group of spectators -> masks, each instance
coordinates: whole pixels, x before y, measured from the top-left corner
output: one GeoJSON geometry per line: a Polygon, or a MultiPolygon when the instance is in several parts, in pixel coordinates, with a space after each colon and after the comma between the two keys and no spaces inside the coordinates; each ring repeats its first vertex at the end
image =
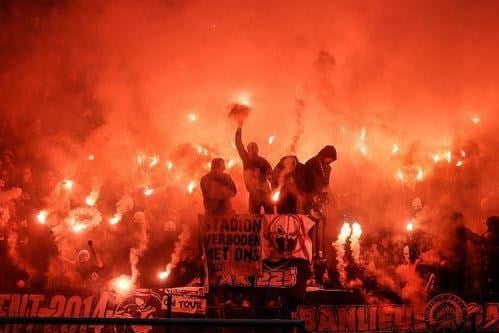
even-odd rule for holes
{"type": "MultiPolygon", "coordinates": [[[[15,288],[22,289],[26,287],[28,278],[33,271],[46,270],[48,266],[48,259],[55,251],[55,245],[49,231],[45,226],[33,224],[30,218],[38,204],[37,187],[30,167],[17,162],[15,154],[10,150],[5,150],[1,153],[0,168],[0,265],[2,269],[0,276],[0,290],[7,290],[15,288]]],[[[45,285],[46,278],[41,274],[29,282],[36,288],[45,285]]]]}
{"type": "MultiPolygon", "coordinates": [[[[145,285],[149,287],[162,287],[166,282],[158,278],[158,273],[164,270],[172,255],[178,235],[183,229],[178,230],[171,214],[165,213],[163,209],[159,211],[140,203],[141,193],[131,194],[135,203],[132,209],[121,216],[125,222],[117,229],[107,223],[101,223],[99,227],[82,234],[73,234],[64,222],[67,214],[75,205],[60,194],[62,210],[50,212],[50,217],[39,216],[41,208],[52,207],[53,195],[61,186],[52,186],[60,179],[43,168],[45,164],[17,157],[13,150],[4,150],[0,156],[0,293],[9,292],[55,292],[78,291],[93,292],[105,286],[113,279],[122,274],[130,276],[130,249],[145,247],[140,253],[137,268],[142,274],[138,275],[137,285],[145,285]],[[30,165],[37,165],[36,171],[33,175],[30,165]],[[110,239],[115,236],[118,240],[110,239]]],[[[191,248],[186,247],[183,258],[190,258],[176,264],[177,269],[171,274],[169,282],[181,285],[184,281],[177,271],[187,279],[192,280],[197,271],[190,268],[195,257],[191,248]]]]}
{"type": "MultiPolygon", "coordinates": [[[[487,232],[483,235],[478,235],[465,226],[463,214],[456,212],[441,222],[448,226],[443,242],[434,242],[430,233],[408,230],[406,238],[397,237],[389,231],[376,237],[373,242],[366,241],[363,246],[366,250],[363,256],[363,263],[354,263],[350,265],[348,274],[353,279],[369,274],[363,265],[369,266],[369,260],[378,262],[378,269],[385,270],[388,275],[392,270],[394,277],[398,266],[405,265],[412,267],[421,279],[421,286],[427,291],[461,291],[471,289],[466,281],[468,273],[467,260],[468,247],[476,247],[482,255],[483,263],[481,267],[481,291],[499,291],[499,217],[492,216],[487,219],[487,232]]],[[[327,202],[331,163],[337,159],[337,152],[333,146],[326,146],[315,156],[303,164],[296,156],[284,156],[273,169],[267,160],[259,155],[258,145],[252,141],[245,147],[242,140],[242,120],[236,130],[235,139],[236,146],[243,165],[245,187],[249,195],[248,214],[304,214],[312,216],[327,202]]],[[[237,193],[236,185],[228,173],[224,173],[225,165],[223,158],[215,158],[211,164],[211,171],[200,180],[206,214],[219,215],[234,213],[230,201],[237,193]]],[[[333,247],[325,247],[322,252],[318,247],[314,252],[314,259],[310,266],[309,286],[317,287],[343,288],[338,279],[337,264],[333,247]]],[[[381,285],[374,283],[371,287],[383,289],[381,285]]]]}
{"type": "MultiPolygon", "coordinates": [[[[1,154],[0,165],[0,265],[3,269],[0,275],[0,291],[22,290],[26,288],[43,290],[46,285],[50,259],[55,257],[64,259],[58,253],[57,244],[49,227],[36,222],[33,218],[42,205],[43,187],[33,176],[30,167],[24,162],[17,161],[14,152],[5,149],[1,154]],[[34,270],[43,274],[33,274],[34,270]]],[[[389,272],[402,264],[413,265],[432,287],[439,290],[465,290],[467,277],[466,256],[469,246],[480,248],[484,254],[481,270],[483,274],[482,290],[498,291],[499,243],[499,218],[493,216],[487,219],[487,232],[483,235],[478,235],[465,227],[463,214],[453,213],[446,224],[450,226],[446,243],[431,243],[431,236],[416,232],[408,233],[406,239],[396,244],[394,235],[388,231],[362,243],[364,260],[379,261],[379,266],[389,272]],[[424,254],[432,251],[439,260],[430,262],[424,254]],[[376,254],[376,258],[368,258],[370,254],[376,254]]],[[[259,155],[258,144],[251,142],[245,146],[242,139],[242,121],[235,132],[236,147],[242,161],[244,184],[249,195],[248,210],[249,214],[304,214],[314,216],[327,201],[331,164],[338,158],[334,146],[325,146],[313,157],[302,164],[296,156],[283,156],[274,168],[265,158],[259,155]]],[[[237,187],[229,174],[224,172],[226,163],[219,157],[211,161],[211,170],[201,179],[200,184],[206,214],[216,215],[234,213],[230,202],[237,193],[237,187]]],[[[336,288],[343,287],[338,283],[334,250],[329,246],[322,251],[316,250],[309,271],[310,285],[322,287],[336,288]]],[[[85,248],[76,249],[74,257],[68,260],[83,283],[99,279],[106,262],[90,240],[85,248]]],[[[142,284],[161,283],[157,278],[158,254],[167,247],[171,253],[177,236],[176,231],[169,232],[169,239],[151,242],[149,252],[141,258],[142,284]]],[[[358,266],[352,265],[350,276],[364,274],[358,266]]],[[[192,269],[187,265],[183,270],[186,276],[192,269]]],[[[129,248],[122,251],[126,257],[129,248]]],[[[382,288],[375,284],[373,288],[382,288]]]]}
{"type": "MultiPolygon", "coordinates": [[[[244,182],[249,195],[248,213],[253,214],[265,213],[270,214],[274,213],[281,214],[308,214],[314,206],[327,198],[327,192],[331,170],[330,164],[337,159],[337,153],[335,147],[328,145],[321,149],[318,154],[303,164],[295,155],[283,156],[273,169],[270,164],[264,157],[260,156],[258,146],[255,142],[249,142],[245,148],[242,139],[242,120],[236,130],[235,142],[238,153],[242,161],[244,182]]],[[[211,163],[211,170],[201,180],[200,184],[203,195],[204,206],[206,214],[217,215],[229,214],[234,212],[230,201],[237,193],[236,185],[229,174],[225,172],[225,161],[221,158],[214,158],[211,163]]]]}

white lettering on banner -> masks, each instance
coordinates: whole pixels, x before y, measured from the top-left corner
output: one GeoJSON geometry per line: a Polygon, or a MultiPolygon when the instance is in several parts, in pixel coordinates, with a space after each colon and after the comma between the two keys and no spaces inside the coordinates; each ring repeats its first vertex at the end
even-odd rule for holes
{"type": "Polygon", "coordinates": [[[260,275],[252,277],[246,276],[235,275],[219,276],[216,285],[221,286],[248,287],[265,288],[291,288],[296,285],[298,277],[297,273],[298,273],[297,267],[289,267],[282,269],[263,269],[260,275]],[[254,279],[254,283],[250,283],[250,279],[254,279]]]}
{"type": "Polygon", "coordinates": [[[476,331],[499,331],[499,303],[489,303],[481,305],[474,303],[467,304],[457,296],[450,294],[442,294],[434,297],[427,305],[394,304],[374,305],[337,305],[299,306],[293,314],[293,318],[305,321],[306,332],[326,333],[335,332],[434,332],[445,330],[456,331],[467,331],[471,330],[473,319],[476,331]]]}
{"type": "Polygon", "coordinates": [[[263,270],[261,275],[256,277],[255,287],[265,287],[286,288],[290,288],[296,285],[297,279],[297,267],[291,267],[283,270],[263,270]]]}
{"type": "Polygon", "coordinates": [[[168,305],[168,297],[171,297],[171,311],[174,313],[203,314],[206,312],[206,307],[207,305],[205,295],[205,291],[203,287],[182,287],[178,288],[168,288],[164,289],[165,296],[163,296],[162,303],[162,309],[167,309],[168,305]]]}
{"type": "Polygon", "coordinates": [[[206,312],[206,299],[194,298],[185,297],[179,296],[172,296],[172,312],[177,313],[203,314],[206,312]]]}
{"type": "Polygon", "coordinates": [[[215,216],[205,215],[199,215],[199,223],[202,234],[204,252],[206,256],[208,268],[210,275],[251,275],[261,270],[262,263],[261,259],[262,245],[261,247],[262,229],[264,221],[264,217],[260,215],[234,215],[215,216]]]}

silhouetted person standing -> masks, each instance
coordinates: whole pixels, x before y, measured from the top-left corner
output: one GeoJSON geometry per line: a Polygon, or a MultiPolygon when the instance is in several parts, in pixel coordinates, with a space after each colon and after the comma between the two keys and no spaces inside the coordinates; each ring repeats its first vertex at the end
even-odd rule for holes
{"type": "Polygon", "coordinates": [[[331,145],[327,145],[320,150],[318,154],[307,161],[300,176],[298,177],[299,187],[306,197],[305,212],[308,213],[312,207],[313,203],[319,201],[327,199],[327,193],[331,171],[331,163],[337,160],[337,153],[335,147],[331,145]]]}
{"type": "Polygon", "coordinates": [[[491,216],[486,220],[487,227],[487,231],[482,238],[482,243],[485,247],[485,268],[486,290],[488,291],[499,292],[499,216],[491,216]]]}
{"type": "Polygon", "coordinates": [[[237,192],[236,186],[229,174],[225,173],[225,163],[223,159],[219,158],[214,158],[211,163],[211,171],[201,178],[200,185],[203,196],[203,201],[205,209],[205,213],[211,215],[221,215],[234,213],[231,203],[231,198],[235,196],[237,192]]]}
{"type": "Polygon", "coordinates": [[[325,250],[326,238],[326,218],[323,213],[323,208],[329,201],[328,191],[331,168],[330,164],[337,160],[337,153],[335,147],[331,145],[327,145],[322,148],[317,155],[313,157],[306,162],[304,167],[299,170],[297,180],[298,187],[304,198],[303,210],[304,214],[310,214],[316,220],[316,224],[314,228],[314,242],[315,254],[320,249],[325,250]]]}
{"type": "Polygon", "coordinates": [[[235,135],[235,141],[236,147],[243,164],[243,172],[246,189],[249,193],[249,207],[248,209],[250,214],[260,214],[262,206],[266,214],[271,214],[273,211],[271,199],[269,180],[272,173],[272,168],[269,162],[264,158],[260,156],[257,144],[251,141],[248,145],[246,150],[242,141],[242,123],[241,121],[235,135]]]}

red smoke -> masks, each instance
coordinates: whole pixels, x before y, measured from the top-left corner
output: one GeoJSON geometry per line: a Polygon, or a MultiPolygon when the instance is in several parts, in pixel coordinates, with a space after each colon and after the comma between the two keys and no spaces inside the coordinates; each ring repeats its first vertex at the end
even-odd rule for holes
{"type": "MultiPolygon", "coordinates": [[[[261,154],[274,163],[291,150],[302,162],[314,155],[324,144],[335,144],[339,157],[333,168],[331,186],[335,199],[329,215],[332,219],[346,212],[359,219],[366,235],[384,226],[404,233],[413,198],[421,197],[429,221],[441,220],[447,211],[462,210],[473,228],[480,232],[484,216],[497,209],[497,177],[492,177],[499,166],[495,153],[499,145],[496,134],[499,40],[498,3],[459,1],[378,2],[324,1],[304,2],[292,1],[158,1],[128,1],[91,3],[82,1],[36,3],[9,1],[1,4],[0,59],[0,108],[6,147],[15,150],[18,159],[33,160],[32,170],[43,185],[43,209],[69,213],[69,209],[85,205],[85,198],[93,192],[104,224],[115,214],[127,213],[135,203],[121,199],[133,192],[155,190],[135,204],[195,225],[196,214],[202,210],[199,190],[195,186],[212,157],[218,156],[238,162],[229,171],[238,182],[239,193],[235,207],[241,213],[246,209],[246,195],[241,178],[241,165],[232,144],[235,126],[227,117],[227,105],[248,100],[252,110],[245,123],[243,140],[259,142],[261,154]],[[66,178],[74,179],[75,185],[70,196],[56,185],[66,178]],[[160,160],[137,165],[136,156],[142,155],[160,160]],[[435,163],[432,157],[449,153],[453,158],[435,163]],[[161,199],[166,199],[173,212],[163,213],[161,199]],[[266,142],[270,135],[276,135],[273,144],[266,142]]],[[[331,241],[338,234],[340,223],[334,220],[329,231],[331,241]]],[[[415,227],[428,228],[432,225],[422,223],[415,227]]]]}

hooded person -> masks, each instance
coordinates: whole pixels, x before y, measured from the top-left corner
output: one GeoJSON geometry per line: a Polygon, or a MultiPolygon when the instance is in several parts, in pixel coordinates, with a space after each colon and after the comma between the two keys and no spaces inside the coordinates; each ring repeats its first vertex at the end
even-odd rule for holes
{"type": "Polygon", "coordinates": [[[303,201],[303,197],[297,185],[297,178],[303,166],[298,160],[296,156],[284,156],[279,162],[274,169],[271,182],[273,191],[278,194],[275,198],[275,203],[278,214],[296,214],[302,212],[303,201]]]}
{"type": "Polygon", "coordinates": [[[254,142],[249,142],[246,149],[242,141],[242,140],[242,122],[235,133],[235,142],[237,150],[243,164],[243,171],[245,186],[249,194],[249,205],[248,209],[250,214],[260,214],[263,207],[265,213],[270,214],[272,213],[272,207],[269,180],[272,174],[272,168],[269,162],[264,158],[259,155],[258,145],[254,142]]]}
{"type": "Polygon", "coordinates": [[[299,188],[307,196],[306,211],[308,211],[311,207],[312,202],[325,193],[329,185],[329,181],[331,170],[331,163],[337,160],[337,153],[335,147],[331,145],[327,145],[321,149],[317,155],[308,160],[297,178],[299,188]]]}
{"type": "Polygon", "coordinates": [[[205,209],[205,213],[209,215],[221,215],[234,213],[231,203],[231,198],[235,196],[237,192],[236,186],[230,175],[224,172],[225,170],[225,163],[223,159],[219,158],[214,158],[211,163],[211,170],[201,178],[200,185],[203,197],[203,201],[205,209]]]}

